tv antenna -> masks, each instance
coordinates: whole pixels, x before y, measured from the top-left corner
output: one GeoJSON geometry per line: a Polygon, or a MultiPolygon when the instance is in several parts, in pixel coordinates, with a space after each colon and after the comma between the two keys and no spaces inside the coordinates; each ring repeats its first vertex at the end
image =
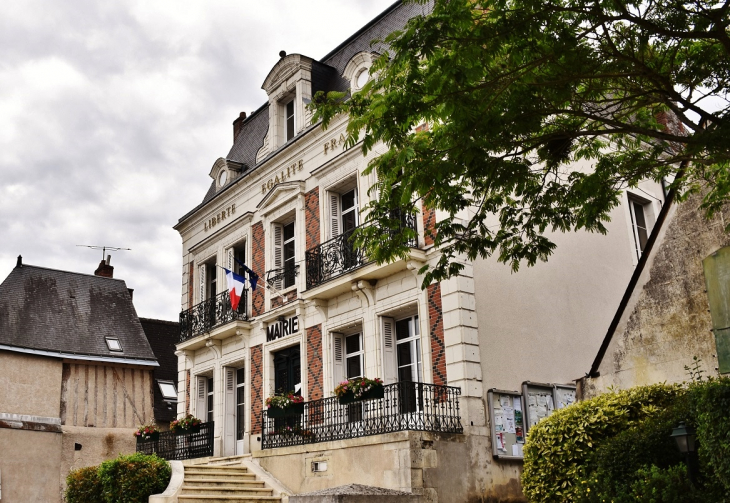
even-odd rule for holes
{"type": "Polygon", "coordinates": [[[106,250],[113,251],[131,251],[131,249],[127,248],[115,247],[103,245],[104,246],[86,245],[75,245],[78,247],[86,247],[97,250],[102,249],[102,260],[106,260],[106,250]]]}

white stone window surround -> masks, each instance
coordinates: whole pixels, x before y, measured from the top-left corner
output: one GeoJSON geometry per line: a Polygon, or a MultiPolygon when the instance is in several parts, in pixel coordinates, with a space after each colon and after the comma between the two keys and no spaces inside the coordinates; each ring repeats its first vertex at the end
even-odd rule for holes
{"type": "Polygon", "coordinates": [[[286,104],[294,100],[294,136],[307,127],[304,119],[306,106],[312,100],[312,93],[311,76],[313,60],[300,54],[292,54],[281,58],[274,66],[266,78],[262,86],[269,98],[269,128],[268,137],[272,146],[270,150],[274,150],[287,143],[286,126],[286,104]]]}
{"type": "Polygon", "coordinates": [[[350,84],[351,93],[361,90],[365,83],[370,79],[369,75],[370,69],[378,53],[364,51],[354,55],[347,64],[342,75],[350,84]]]}
{"type": "MultiPolygon", "coordinates": [[[[267,271],[275,268],[274,231],[274,226],[295,222],[294,228],[295,236],[295,264],[300,264],[300,271],[292,286],[285,289],[278,289],[281,294],[297,289],[304,277],[303,269],[305,234],[305,217],[304,212],[305,200],[305,181],[292,181],[278,184],[271,189],[263,198],[258,206],[265,232],[266,248],[265,254],[267,271]]],[[[272,297],[277,296],[268,289],[265,292],[266,306],[270,309],[272,297]]],[[[260,279],[265,282],[265,276],[260,279]]]]}

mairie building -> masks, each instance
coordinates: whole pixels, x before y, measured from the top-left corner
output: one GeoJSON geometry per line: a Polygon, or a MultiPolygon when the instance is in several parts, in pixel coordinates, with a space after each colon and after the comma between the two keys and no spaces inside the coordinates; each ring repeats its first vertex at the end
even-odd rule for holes
{"type": "Polygon", "coordinates": [[[386,150],[382,144],[365,157],[359,145],[346,149],[344,139],[347,117],[336,118],[326,130],[313,121],[308,105],[317,91],[358,91],[367,81],[372,61],[386,49],[370,42],[404,26],[409,18],[427,12],[428,5],[396,3],[320,60],[296,53],[271,55],[273,66],[261,82],[269,100],[251,114],[242,113],[233,123],[234,146],[210,167],[212,182],[201,203],[181,218],[175,227],[182,239],[182,280],[178,372],[178,417],[189,413],[214,424],[213,453],[219,457],[248,455],[295,494],[355,483],[413,492],[428,501],[495,501],[521,498],[519,479],[524,441],[532,424],[575,400],[574,380],[583,376],[604,336],[665,198],[660,184],[648,183],[624,195],[622,204],[612,212],[607,235],[572,233],[551,236],[558,246],[549,262],[514,273],[494,259],[467,261],[461,275],[422,289],[419,269],[438,260],[439,252],[426,232],[442,215],[427,208],[400,216],[402,224],[418,231],[407,258],[382,265],[375,264],[349,240],[354,230],[364,223],[363,209],[370,199],[374,178],[362,175],[370,160],[386,150]],[[332,393],[341,380],[364,376],[385,381],[383,397],[343,404],[332,393]],[[271,418],[264,401],[274,393],[292,391],[304,398],[302,413],[295,417],[271,418]],[[231,308],[225,268],[252,280],[241,264],[259,276],[255,290],[248,280],[237,310],[231,308]]]}

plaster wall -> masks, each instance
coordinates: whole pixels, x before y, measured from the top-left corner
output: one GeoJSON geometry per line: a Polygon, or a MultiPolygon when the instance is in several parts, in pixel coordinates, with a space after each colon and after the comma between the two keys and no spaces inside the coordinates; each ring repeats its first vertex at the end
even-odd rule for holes
{"type": "Polygon", "coordinates": [[[0,470],[2,486],[2,503],[23,503],[34,502],[55,503],[61,501],[61,493],[58,481],[59,466],[61,462],[61,449],[62,437],[60,433],[43,432],[27,430],[0,428],[0,470]]]}
{"type": "MultiPolygon", "coordinates": [[[[96,466],[107,460],[115,458],[121,454],[127,455],[136,452],[136,440],[133,433],[137,428],[95,428],[63,425],[62,445],[58,446],[58,450],[60,459],[55,463],[54,473],[59,473],[60,479],[49,477],[58,483],[64,491],[66,486],[65,480],[69,471],[88,466],[96,466]],[[76,443],[80,446],[78,450],[76,443]]],[[[6,503],[3,498],[2,503],[6,503]]]]}
{"type": "MultiPolygon", "coordinates": [[[[494,388],[519,391],[522,381],[568,383],[584,375],[594,358],[638,261],[635,251],[627,197],[624,196],[621,204],[611,212],[611,220],[605,224],[608,231],[606,235],[585,232],[553,233],[547,236],[558,246],[546,262],[539,262],[532,268],[523,263],[517,273],[512,273],[509,266],[498,262],[496,258],[478,259],[474,262],[474,282],[478,287],[475,295],[484,390],[494,388]]],[[[662,198],[661,186],[647,181],[639,194],[662,198]]],[[[656,200],[651,205],[651,224],[659,212],[660,204],[656,200]]]]}
{"type": "Polygon", "coordinates": [[[62,364],[60,360],[39,356],[0,350],[0,413],[8,413],[59,418],[59,407],[60,401],[62,364]]]}
{"type": "Polygon", "coordinates": [[[716,375],[717,359],[702,262],[704,258],[730,243],[730,236],[723,231],[730,215],[727,209],[706,221],[699,207],[701,196],[693,196],[684,202],[673,206],[631,298],[600,365],[598,378],[585,379],[584,395],[589,397],[605,391],[610,386],[621,388],[660,382],[681,382],[689,378],[684,366],[691,366],[694,355],[700,357],[705,375],[716,375]]]}

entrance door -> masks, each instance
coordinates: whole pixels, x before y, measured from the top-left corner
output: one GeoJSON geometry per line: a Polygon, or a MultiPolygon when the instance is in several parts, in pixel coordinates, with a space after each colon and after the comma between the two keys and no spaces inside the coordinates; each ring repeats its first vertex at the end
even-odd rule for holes
{"type": "Polygon", "coordinates": [[[274,353],[274,369],[275,393],[283,393],[294,390],[295,394],[301,395],[301,366],[300,347],[297,345],[274,353]]]}

